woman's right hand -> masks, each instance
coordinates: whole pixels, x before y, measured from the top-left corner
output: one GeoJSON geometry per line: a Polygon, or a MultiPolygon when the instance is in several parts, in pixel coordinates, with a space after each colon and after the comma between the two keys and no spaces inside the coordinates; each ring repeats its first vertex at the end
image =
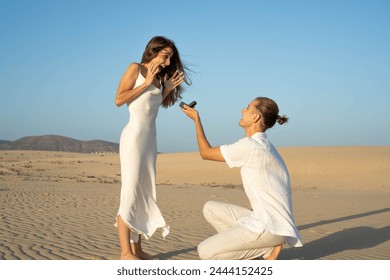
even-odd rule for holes
{"type": "Polygon", "coordinates": [[[147,86],[148,86],[154,83],[153,82],[157,74],[161,71],[161,67],[154,61],[152,61],[147,69],[147,73],[145,82],[147,86]]]}

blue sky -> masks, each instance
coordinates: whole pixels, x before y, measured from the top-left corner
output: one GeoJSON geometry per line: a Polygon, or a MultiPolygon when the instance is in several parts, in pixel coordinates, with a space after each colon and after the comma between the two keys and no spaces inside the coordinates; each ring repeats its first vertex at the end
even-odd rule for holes
{"type": "MultiPolygon", "coordinates": [[[[256,0],[224,1],[114,1],[38,1],[0,0],[0,139],[15,140],[24,136],[56,134],[83,140],[101,139],[118,143],[121,132],[129,118],[126,106],[117,108],[114,103],[117,86],[124,71],[131,62],[139,62],[146,44],[154,35],[164,35],[175,41],[183,59],[193,71],[191,78],[194,84],[183,94],[186,103],[196,99],[209,142],[214,146],[230,143],[244,136],[243,130],[238,125],[242,109],[256,96],[267,96],[277,101],[281,113],[291,117],[288,124],[270,129],[267,134],[276,146],[390,145],[389,112],[390,100],[390,0],[358,1],[303,1],[256,0]]],[[[176,106],[160,110],[158,120],[158,149],[162,152],[196,151],[197,147],[193,123],[176,106]]]]}

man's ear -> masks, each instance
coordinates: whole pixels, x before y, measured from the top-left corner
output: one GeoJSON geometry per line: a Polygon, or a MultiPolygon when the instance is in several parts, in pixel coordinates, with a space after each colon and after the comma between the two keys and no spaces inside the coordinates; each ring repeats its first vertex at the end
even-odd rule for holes
{"type": "Polygon", "coordinates": [[[257,113],[253,113],[252,118],[253,122],[256,123],[260,121],[262,116],[261,115],[260,113],[256,112],[257,113]]]}

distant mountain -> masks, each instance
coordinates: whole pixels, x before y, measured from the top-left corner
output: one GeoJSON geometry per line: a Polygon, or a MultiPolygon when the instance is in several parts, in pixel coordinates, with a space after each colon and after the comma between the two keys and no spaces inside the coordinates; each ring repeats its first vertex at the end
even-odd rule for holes
{"type": "Polygon", "coordinates": [[[119,144],[116,143],[99,140],[82,141],[62,136],[52,135],[46,135],[44,136],[32,136],[24,137],[15,141],[10,141],[0,140],[0,150],[36,150],[55,151],[74,152],[81,153],[104,152],[119,152],[119,144]]]}
{"type": "Polygon", "coordinates": [[[0,140],[0,144],[7,144],[12,142],[13,141],[4,140],[0,140]]]}

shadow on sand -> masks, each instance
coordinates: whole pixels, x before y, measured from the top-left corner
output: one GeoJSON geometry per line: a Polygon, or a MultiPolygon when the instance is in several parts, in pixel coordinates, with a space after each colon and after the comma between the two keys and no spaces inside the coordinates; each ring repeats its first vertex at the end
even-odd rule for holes
{"type": "MultiPolygon", "coordinates": [[[[345,229],[305,244],[300,248],[288,248],[283,250],[279,258],[283,260],[294,259],[300,259],[313,260],[323,258],[327,256],[347,250],[359,250],[373,247],[389,240],[390,240],[390,226],[388,226],[378,229],[366,226],[362,226],[360,227],[345,229]]],[[[318,226],[354,219],[370,216],[383,213],[389,212],[390,208],[385,208],[383,209],[357,214],[333,219],[320,221],[304,225],[298,226],[299,230],[304,230],[318,226]]],[[[155,256],[159,259],[165,260],[181,254],[196,251],[198,247],[193,247],[162,253],[155,256]]]]}
{"type": "Polygon", "coordinates": [[[198,250],[197,249],[197,247],[193,247],[191,248],[186,248],[178,250],[171,251],[169,252],[161,253],[157,255],[155,255],[155,257],[161,260],[166,260],[170,259],[174,256],[175,256],[186,253],[194,251],[198,250]]]}
{"type": "MultiPolygon", "coordinates": [[[[366,226],[359,227],[353,228],[343,230],[305,244],[300,248],[289,248],[282,251],[279,259],[302,259],[311,260],[323,258],[327,256],[347,250],[359,250],[373,247],[389,240],[390,240],[390,226],[377,229],[366,226]]],[[[299,226],[299,230],[302,230],[314,227],[342,221],[360,218],[383,213],[390,211],[390,207],[382,209],[335,219],[321,221],[305,225],[299,226]]]]}

